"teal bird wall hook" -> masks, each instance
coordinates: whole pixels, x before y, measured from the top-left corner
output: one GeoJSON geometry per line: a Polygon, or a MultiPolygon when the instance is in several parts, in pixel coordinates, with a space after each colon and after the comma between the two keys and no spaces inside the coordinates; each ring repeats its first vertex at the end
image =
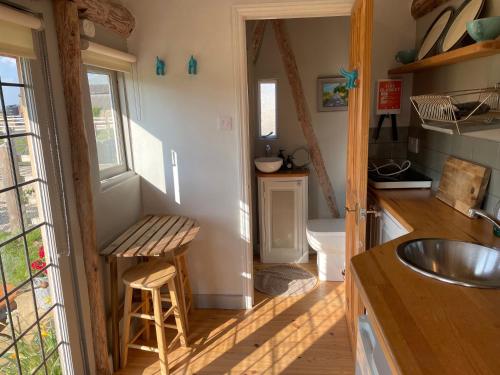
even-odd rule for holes
{"type": "Polygon", "coordinates": [[[156,75],[161,76],[165,75],[165,61],[161,59],[157,56],[156,59],[156,75]]]}
{"type": "Polygon", "coordinates": [[[197,73],[197,61],[192,54],[188,62],[188,74],[191,75],[196,75],[197,73]]]}
{"type": "Polygon", "coordinates": [[[347,81],[346,84],[346,88],[350,90],[357,87],[358,71],[356,70],[351,71],[347,71],[343,68],[340,69],[340,74],[344,77],[345,77],[347,81]]]}

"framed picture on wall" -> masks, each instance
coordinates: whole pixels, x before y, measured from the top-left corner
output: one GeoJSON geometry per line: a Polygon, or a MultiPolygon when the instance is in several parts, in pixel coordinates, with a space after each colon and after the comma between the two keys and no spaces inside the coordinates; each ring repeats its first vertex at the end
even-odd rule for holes
{"type": "Polygon", "coordinates": [[[318,77],[317,82],[317,109],[319,112],[338,111],[345,111],[348,107],[348,90],[346,87],[346,79],[341,76],[331,76],[327,77],[318,77]]]}

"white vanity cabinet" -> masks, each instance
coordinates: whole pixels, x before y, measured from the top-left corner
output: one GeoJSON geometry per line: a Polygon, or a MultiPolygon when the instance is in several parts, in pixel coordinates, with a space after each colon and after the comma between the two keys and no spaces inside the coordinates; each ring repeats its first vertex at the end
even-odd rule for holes
{"type": "Polygon", "coordinates": [[[306,173],[296,173],[279,172],[270,174],[258,174],[259,216],[260,240],[260,258],[262,263],[308,263],[308,245],[306,235],[306,229],[308,214],[308,177],[306,173]]]}

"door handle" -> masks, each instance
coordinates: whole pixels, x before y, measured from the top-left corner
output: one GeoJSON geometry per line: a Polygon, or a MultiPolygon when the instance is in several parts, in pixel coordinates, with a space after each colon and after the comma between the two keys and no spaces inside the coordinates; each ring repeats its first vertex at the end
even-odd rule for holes
{"type": "Polygon", "coordinates": [[[360,208],[358,204],[356,204],[356,208],[352,209],[346,206],[345,209],[345,213],[355,213],[356,221],[357,224],[361,220],[366,220],[368,214],[372,214],[376,216],[374,217],[378,217],[381,215],[379,211],[375,210],[369,210],[365,208],[360,208]]]}
{"type": "Polygon", "coordinates": [[[366,215],[372,214],[376,217],[382,216],[381,215],[380,211],[376,210],[360,209],[361,215],[362,216],[365,218],[368,216],[366,215]]]}

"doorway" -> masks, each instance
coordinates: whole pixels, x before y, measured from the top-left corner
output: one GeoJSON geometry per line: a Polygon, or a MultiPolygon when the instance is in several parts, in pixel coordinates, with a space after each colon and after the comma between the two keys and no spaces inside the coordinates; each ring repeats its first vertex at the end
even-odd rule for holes
{"type": "Polygon", "coordinates": [[[241,124],[240,129],[240,188],[241,204],[247,214],[242,217],[242,231],[247,239],[245,251],[244,264],[245,273],[244,284],[246,308],[250,309],[254,302],[254,282],[253,277],[254,255],[254,244],[256,240],[253,236],[253,225],[252,221],[255,215],[253,211],[252,183],[253,179],[252,173],[253,167],[252,153],[250,146],[254,142],[254,137],[251,133],[249,120],[250,114],[248,95],[249,89],[247,64],[248,60],[247,51],[247,37],[246,22],[252,20],[305,18],[350,16],[352,8],[352,1],[339,3],[335,1],[322,1],[312,4],[306,1],[289,4],[270,3],[259,5],[242,5],[233,7],[233,46],[235,66],[235,75],[237,106],[237,121],[241,124]]]}

